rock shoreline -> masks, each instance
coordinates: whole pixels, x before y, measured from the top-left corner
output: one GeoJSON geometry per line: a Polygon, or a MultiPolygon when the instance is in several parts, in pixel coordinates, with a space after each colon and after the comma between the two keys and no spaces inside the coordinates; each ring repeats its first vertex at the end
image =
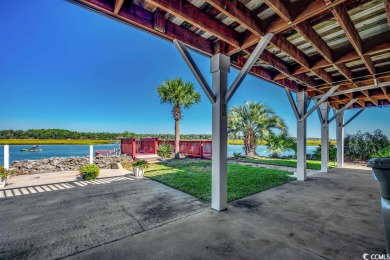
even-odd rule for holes
{"type": "MultiPolygon", "coordinates": [[[[89,157],[53,157],[36,160],[26,160],[14,161],[11,166],[11,169],[14,170],[17,175],[32,174],[53,172],[70,171],[77,170],[83,165],[89,164],[89,157]]],[[[94,159],[94,163],[98,165],[102,169],[111,169],[111,164],[116,163],[127,164],[131,162],[132,158],[128,156],[124,155],[118,156],[109,156],[97,155],[94,159]]]]}

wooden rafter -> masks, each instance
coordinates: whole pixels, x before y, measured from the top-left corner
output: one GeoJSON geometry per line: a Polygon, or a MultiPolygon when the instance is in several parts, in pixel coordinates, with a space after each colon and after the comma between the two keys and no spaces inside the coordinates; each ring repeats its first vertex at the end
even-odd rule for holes
{"type": "Polygon", "coordinates": [[[228,1],[222,0],[206,0],[207,4],[208,3],[216,9],[230,18],[243,26],[254,34],[258,36],[263,35],[263,29],[260,23],[260,19],[254,16],[249,9],[245,7],[245,5],[238,0],[232,0],[228,1]]]}
{"type": "Polygon", "coordinates": [[[269,27],[265,29],[265,33],[279,33],[284,31],[315,16],[327,11],[328,11],[333,7],[338,5],[346,1],[347,0],[336,0],[327,5],[323,0],[314,0],[298,15],[297,15],[291,23],[286,23],[282,18],[278,19],[275,20],[269,27]]]}
{"type": "Polygon", "coordinates": [[[292,18],[288,9],[282,1],[283,0],[264,0],[264,3],[268,5],[271,9],[279,15],[279,17],[289,24],[293,23],[292,22],[292,18]]]}
{"type": "MultiPolygon", "coordinates": [[[[390,50],[390,43],[387,39],[390,37],[390,33],[387,31],[383,33],[376,36],[376,44],[375,44],[365,51],[364,55],[373,55],[379,52],[384,52],[390,50]]],[[[355,50],[353,50],[343,55],[338,59],[333,62],[336,64],[346,63],[352,61],[359,60],[360,57],[355,50]]],[[[324,59],[321,59],[313,63],[312,69],[325,68],[332,66],[333,65],[324,59]]],[[[293,75],[310,72],[309,68],[302,66],[293,71],[293,75]]],[[[285,74],[280,74],[275,77],[278,79],[286,78],[285,74]]],[[[364,41],[363,46],[367,45],[364,41]]]]}
{"type": "Polygon", "coordinates": [[[328,45],[322,38],[313,28],[308,22],[304,22],[302,23],[301,23],[296,26],[296,30],[317,50],[318,54],[319,53],[331,64],[340,71],[340,72],[347,80],[351,80],[353,78],[352,73],[343,63],[337,64],[334,63],[334,55],[332,50],[328,45]]]}
{"type": "Polygon", "coordinates": [[[370,95],[368,90],[365,90],[361,91],[369,100],[377,106],[378,106],[378,99],[375,97],[373,97],[370,95]]]}
{"type": "Polygon", "coordinates": [[[188,22],[197,27],[214,35],[233,46],[237,48],[241,46],[239,33],[233,29],[228,27],[223,23],[216,19],[209,16],[191,3],[187,1],[165,0],[148,0],[148,2],[159,8],[188,22]]]}
{"type": "Polygon", "coordinates": [[[115,3],[114,13],[117,14],[118,14],[124,2],[124,0],[116,0],[115,3]]]}
{"type": "Polygon", "coordinates": [[[386,86],[382,87],[381,88],[381,89],[384,95],[388,100],[390,103],[390,92],[388,91],[386,86]]]}
{"type": "Polygon", "coordinates": [[[332,9],[332,13],[338,22],[351,43],[354,48],[367,68],[371,75],[375,75],[375,68],[371,59],[369,55],[363,55],[363,46],[361,38],[348,13],[347,10],[343,4],[341,4],[332,9]]]}

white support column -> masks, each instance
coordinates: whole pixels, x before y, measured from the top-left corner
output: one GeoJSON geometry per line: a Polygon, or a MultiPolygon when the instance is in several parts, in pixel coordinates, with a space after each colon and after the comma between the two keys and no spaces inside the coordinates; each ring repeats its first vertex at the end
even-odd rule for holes
{"type": "Polygon", "coordinates": [[[227,91],[228,75],[230,71],[230,57],[221,54],[217,54],[211,58],[212,87],[216,102],[212,104],[212,208],[218,211],[226,210],[227,206],[227,104],[225,100],[225,96],[227,91]]]}
{"type": "Polygon", "coordinates": [[[339,115],[335,118],[336,120],[336,130],[337,148],[337,167],[341,167],[340,168],[344,167],[344,111],[340,113],[337,114],[339,115]]]}
{"type": "Polygon", "coordinates": [[[89,160],[90,164],[93,164],[93,158],[94,160],[93,151],[93,145],[90,145],[90,153],[89,160]]]}
{"type": "Polygon", "coordinates": [[[9,145],[4,145],[4,168],[8,170],[9,168],[9,145]]]}
{"type": "Polygon", "coordinates": [[[297,93],[297,111],[300,117],[297,122],[297,180],[305,181],[307,176],[306,169],[306,117],[304,117],[307,111],[308,97],[307,92],[303,91],[297,93]]]}
{"type": "Polygon", "coordinates": [[[329,102],[323,102],[319,107],[319,112],[321,124],[321,172],[328,172],[329,168],[328,166],[329,162],[329,125],[328,123],[330,106],[329,102]]]}

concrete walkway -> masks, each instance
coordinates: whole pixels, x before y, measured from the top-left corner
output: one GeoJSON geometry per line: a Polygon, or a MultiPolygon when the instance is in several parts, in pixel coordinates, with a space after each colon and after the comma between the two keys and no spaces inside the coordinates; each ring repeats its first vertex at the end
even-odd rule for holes
{"type": "Polygon", "coordinates": [[[230,203],[227,211],[219,213],[209,209],[209,205],[191,196],[147,179],[139,180],[127,180],[83,188],[77,186],[71,191],[59,191],[51,193],[0,199],[2,218],[0,222],[0,258],[11,259],[31,258],[36,259],[70,258],[75,259],[334,259],[362,259],[363,253],[374,254],[383,254],[385,246],[377,183],[372,180],[370,172],[366,170],[334,169],[328,174],[320,173],[310,177],[307,182],[292,182],[240,200],[230,203]]]}
{"type": "MultiPolygon", "coordinates": [[[[6,187],[0,189],[1,190],[32,186],[52,184],[58,183],[79,181],[79,179],[77,176],[79,172],[77,171],[65,171],[61,172],[54,172],[50,173],[34,174],[14,176],[10,178],[8,182],[6,187]]],[[[125,169],[101,169],[99,174],[98,179],[112,177],[116,177],[128,175],[132,173],[125,169]]]]}

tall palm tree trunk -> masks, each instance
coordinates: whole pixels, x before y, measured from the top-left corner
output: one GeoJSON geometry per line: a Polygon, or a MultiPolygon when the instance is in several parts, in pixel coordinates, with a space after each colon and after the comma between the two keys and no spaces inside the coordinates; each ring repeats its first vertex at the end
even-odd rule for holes
{"type": "Polygon", "coordinates": [[[244,135],[244,146],[245,154],[250,157],[255,155],[256,153],[255,148],[256,150],[256,137],[254,131],[251,129],[247,129],[246,133],[244,135]]]}
{"type": "Polygon", "coordinates": [[[179,120],[175,120],[175,154],[178,154],[180,151],[180,122],[179,120]]]}
{"type": "Polygon", "coordinates": [[[173,117],[175,121],[175,157],[179,157],[178,156],[180,152],[180,121],[182,117],[182,110],[180,105],[179,104],[175,104],[172,111],[173,117]]]}

